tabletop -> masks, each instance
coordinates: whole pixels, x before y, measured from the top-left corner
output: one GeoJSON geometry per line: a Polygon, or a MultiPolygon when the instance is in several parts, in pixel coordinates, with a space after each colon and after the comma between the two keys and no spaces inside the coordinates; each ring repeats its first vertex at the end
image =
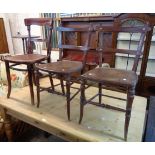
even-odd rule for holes
{"type": "MultiPolygon", "coordinates": [[[[6,99],[5,97],[1,98],[0,103],[0,108],[5,108],[8,114],[14,117],[30,124],[43,130],[53,134],[66,140],[73,141],[124,141],[123,136],[124,138],[124,122],[125,114],[122,112],[105,109],[97,107],[93,105],[86,105],[83,120],[80,126],[78,123],[79,117],[79,105],[80,101],[79,96],[75,97],[71,103],[71,121],[67,121],[66,108],[66,98],[62,96],[45,92],[41,92],[41,103],[39,108],[31,105],[29,93],[29,87],[25,87],[20,89],[21,90],[12,94],[10,99],[6,99]]],[[[146,105],[147,101],[146,98],[135,96],[132,109],[131,120],[129,126],[128,138],[127,141],[142,141],[143,130],[144,128],[146,105]]],[[[116,105],[119,107],[125,107],[125,102],[121,100],[111,99],[113,98],[104,97],[104,100],[107,104],[116,105]]],[[[115,92],[113,91],[103,90],[104,94],[112,95],[125,98],[126,95],[121,93],[115,92]]],[[[93,87],[88,89],[86,93],[89,97],[94,94],[97,89],[93,87]]],[[[48,78],[44,78],[46,79],[42,79],[41,83],[45,86],[49,85],[48,78]]],[[[59,82],[58,80],[54,80],[55,83],[59,82]]],[[[80,87],[77,84],[73,86],[80,87]]],[[[57,89],[61,90],[60,88],[57,89]]]]}

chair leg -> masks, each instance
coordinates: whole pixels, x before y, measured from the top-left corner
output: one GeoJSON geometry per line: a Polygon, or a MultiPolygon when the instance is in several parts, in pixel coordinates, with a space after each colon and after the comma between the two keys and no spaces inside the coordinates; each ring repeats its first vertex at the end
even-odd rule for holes
{"type": "Polygon", "coordinates": [[[28,76],[29,84],[31,99],[31,104],[34,105],[34,97],[33,84],[33,78],[32,80],[33,76],[33,69],[32,71],[33,66],[29,64],[28,66],[27,64],[28,76]]]}
{"type": "Polygon", "coordinates": [[[67,112],[68,120],[70,120],[70,75],[69,75],[66,80],[66,90],[67,104],[67,112]]]}
{"type": "Polygon", "coordinates": [[[7,98],[9,98],[11,93],[11,80],[10,71],[9,62],[5,61],[6,72],[7,74],[8,88],[7,98]]]}
{"type": "Polygon", "coordinates": [[[49,74],[50,84],[51,82],[52,91],[56,90],[54,88],[54,86],[53,79],[51,74],[49,74]]]}
{"type": "Polygon", "coordinates": [[[82,80],[81,83],[81,90],[80,103],[80,114],[79,125],[81,123],[83,116],[84,106],[86,98],[85,95],[85,80],[82,80]]]}
{"type": "Polygon", "coordinates": [[[127,137],[129,124],[131,115],[132,104],[133,102],[135,92],[135,88],[129,88],[127,95],[127,103],[126,107],[125,120],[124,133],[124,137],[125,141],[127,141],[127,137]]]}
{"type": "Polygon", "coordinates": [[[33,82],[36,87],[36,77],[34,68],[34,64],[33,66],[32,73],[33,82]]]}
{"type": "Polygon", "coordinates": [[[36,81],[37,95],[37,106],[39,109],[40,101],[40,88],[39,75],[39,71],[37,69],[36,74],[36,81]]]}
{"type": "Polygon", "coordinates": [[[99,104],[103,103],[102,102],[102,84],[100,83],[98,84],[99,90],[98,94],[99,92],[99,104]]]}
{"type": "Polygon", "coordinates": [[[60,83],[62,91],[62,94],[65,95],[65,91],[63,82],[63,78],[64,77],[60,76],[60,83]]]}

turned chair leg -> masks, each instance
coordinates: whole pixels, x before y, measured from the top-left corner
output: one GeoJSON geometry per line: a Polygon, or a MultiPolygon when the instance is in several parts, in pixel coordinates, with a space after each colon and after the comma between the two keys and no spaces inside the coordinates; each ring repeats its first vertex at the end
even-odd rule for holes
{"type": "Polygon", "coordinates": [[[71,86],[70,81],[70,76],[68,76],[66,80],[66,90],[67,104],[67,112],[68,120],[70,120],[70,84],[71,86]]]}
{"type": "Polygon", "coordinates": [[[34,97],[33,84],[33,65],[29,65],[31,64],[27,65],[28,74],[29,86],[31,98],[31,104],[34,105],[34,97]]]}
{"type": "Polygon", "coordinates": [[[40,101],[40,87],[39,76],[39,72],[40,71],[36,70],[36,81],[37,95],[37,106],[39,109],[40,101]]]}
{"type": "Polygon", "coordinates": [[[52,74],[49,73],[50,85],[51,83],[52,91],[56,90],[55,89],[54,86],[53,77],[52,79],[52,74]]]}
{"type": "Polygon", "coordinates": [[[127,103],[126,107],[125,120],[124,133],[124,137],[125,141],[127,141],[127,137],[129,124],[131,115],[132,105],[134,97],[135,91],[135,89],[133,88],[129,88],[127,95],[127,103]]]}
{"type": "Polygon", "coordinates": [[[83,117],[84,105],[86,100],[85,93],[85,80],[82,80],[81,83],[81,90],[80,103],[80,114],[79,125],[81,122],[83,117]]]}
{"type": "Polygon", "coordinates": [[[11,80],[10,71],[9,62],[5,61],[6,72],[7,76],[8,85],[8,89],[7,98],[9,98],[11,93],[11,80]]]}
{"type": "Polygon", "coordinates": [[[98,83],[99,90],[98,95],[99,93],[99,104],[101,104],[102,100],[102,84],[100,83],[98,83]]]}
{"type": "Polygon", "coordinates": [[[65,95],[65,91],[64,87],[63,78],[64,77],[60,76],[60,82],[61,88],[63,95],[65,95]]]}
{"type": "Polygon", "coordinates": [[[36,76],[34,68],[34,64],[33,66],[32,71],[32,77],[34,85],[36,86],[36,76]]]}

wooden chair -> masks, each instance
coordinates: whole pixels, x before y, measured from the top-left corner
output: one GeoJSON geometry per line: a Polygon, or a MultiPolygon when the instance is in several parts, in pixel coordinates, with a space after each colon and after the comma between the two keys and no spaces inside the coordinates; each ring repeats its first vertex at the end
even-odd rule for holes
{"type": "Polygon", "coordinates": [[[28,71],[28,77],[30,90],[31,98],[31,103],[34,104],[34,98],[33,85],[34,73],[34,64],[37,63],[47,60],[47,62],[50,62],[50,58],[52,45],[51,41],[52,38],[53,22],[52,18],[28,18],[24,20],[27,27],[28,33],[27,50],[27,54],[18,55],[5,57],[5,61],[6,69],[8,84],[8,91],[7,98],[9,98],[11,93],[11,81],[10,72],[10,68],[15,70],[22,71],[28,71]],[[42,27],[45,27],[49,29],[49,35],[46,36],[48,37],[43,39],[39,38],[31,38],[31,27],[34,25],[42,27]],[[47,55],[35,54],[33,54],[32,40],[34,43],[35,41],[40,42],[45,42],[47,45],[47,55]],[[23,68],[21,69],[17,66],[21,64],[23,64],[27,66],[27,68],[23,69],[23,68]]]}
{"type": "MultiPolygon", "coordinates": [[[[138,75],[136,73],[139,60],[143,53],[143,47],[147,31],[151,29],[150,28],[147,23],[146,25],[144,22],[141,26],[136,27],[136,25],[132,26],[130,26],[132,19],[133,18],[122,18],[120,23],[120,19],[116,19],[114,25],[110,27],[101,25],[97,27],[96,28],[96,34],[98,37],[98,46],[97,50],[99,55],[99,65],[100,67],[89,71],[82,75],[81,76],[81,85],[80,116],[79,123],[81,123],[83,116],[84,107],[86,104],[90,104],[105,108],[116,110],[123,112],[125,112],[125,116],[124,137],[127,141],[127,137],[129,122],[130,121],[132,105],[134,97],[136,84],[138,79],[138,75]],[[130,70],[111,68],[106,68],[102,67],[103,60],[102,58],[102,54],[105,53],[111,53],[111,52],[116,54],[117,53],[128,55],[133,55],[134,57],[134,61],[132,69],[130,70]],[[102,96],[104,96],[111,97],[115,99],[119,99],[123,100],[123,99],[111,96],[109,96],[102,94],[102,90],[103,88],[117,91],[127,93],[126,108],[126,109],[121,108],[113,106],[107,104],[102,102],[102,96]],[[140,36],[138,41],[137,39],[137,46],[135,50],[127,49],[119,49],[117,46],[117,40],[120,33],[131,34],[139,34],[140,36]],[[90,81],[98,84],[98,93],[92,97],[88,99],[87,100],[85,92],[88,81],[90,81]],[[111,32],[112,36],[112,40],[113,44],[112,48],[104,48],[104,44],[103,39],[105,34],[106,34],[111,32]],[[98,97],[98,102],[93,100],[97,97],[98,97]],[[127,25],[125,24],[128,23],[127,25]]],[[[129,41],[130,45],[131,41],[129,41]]]]}
{"type": "MultiPolygon", "coordinates": [[[[54,76],[56,75],[63,78],[65,81],[66,79],[66,90],[67,106],[67,110],[68,120],[70,120],[70,102],[79,91],[80,93],[79,89],[71,98],[70,91],[70,90],[72,82],[72,75],[75,73],[81,73],[83,70],[85,66],[86,62],[87,51],[90,49],[89,46],[90,44],[91,34],[93,30],[92,26],[84,28],[74,28],[62,27],[58,27],[57,30],[59,33],[59,41],[58,46],[60,50],[60,54],[59,61],[51,63],[44,64],[40,64],[36,65],[36,70],[37,76],[36,74],[37,80],[37,96],[38,102],[37,107],[39,107],[40,101],[40,92],[43,90],[48,90],[49,92],[58,94],[60,93],[56,92],[53,88],[44,88],[40,86],[39,77],[39,72],[42,71],[47,72],[50,74],[48,75],[54,76]],[[72,45],[68,44],[68,42],[64,38],[67,33],[71,33],[73,34],[78,33],[80,36],[80,33],[87,33],[87,37],[83,41],[83,45],[76,45],[72,43],[72,45]],[[82,61],[76,61],[66,60],[62,60],[63,53],[62,52],[63,49],[67,49],[70,51],[78,51],[83,53],[83,57],[82,61]]],[[[78,78],[78,76],[76,79],[77,82],[78,78]]]]}

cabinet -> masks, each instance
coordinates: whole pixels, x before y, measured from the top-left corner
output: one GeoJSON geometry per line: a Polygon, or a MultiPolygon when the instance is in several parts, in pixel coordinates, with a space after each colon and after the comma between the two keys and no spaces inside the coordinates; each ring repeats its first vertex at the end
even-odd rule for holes
{"type": "MultiPolygon", "coordinates": [[[[109,16],[96,16],[92,17],[73,17],[61,18],[61,25],[65,27],[74,27],[78,28],[83,27],[88,27],[91,23],[93,27],[95,27],[99,24],[105,25],[109,26],[113,24],[114,18],[115,17],[109,16]]],[[[95,38],[95,31],[92,38],[91,43],[91,49],[88,53],[87,58],[87,64],[91,64],[89,65],[92,66],[96,64],[98,64],[98,55],[96,52],[97,42],[97,38],[95,38]]],[[[76,44],[83,43],[81,42],[85,39],[82,38],[85,38],[85,34],[81,34],[81,36],[78,36],[78,33],[76,36],[71,34],[69,36],[68,34],[67,40],[68,42],[72,42],[73,44],[73,40],[76,44]]],[[[114,54],[103,54],[103,58],[105,63],[109,63],[111,67],[114,67],[114,61],[115,57],[114,54]]],[[[74,52],[71,54],[66,50],[63,51],[63,56],[65,57],[69,57],[75,60],[76,60],[80,59],[80,55],[78,51],[78,53],[74,52]]],[[[112,45],[112,43],[111,34],[106,34],[108,35],[104,36],[104,41],[107,47],[111,47],[112,45]]]]}
{"type": "Polygon", "coordinates": [[[5,31],[4,23],[3,18],[0,18],[0,54],[7,53],[9,52],[8,47],[8,45],[5,31]]]}
{"type": "MultiPolygon", "coordinates": [[[[154,95],[155,93],[155,71],[153,71],[153,70],[155,66],[155,41],[154,37],[152,37],[154,33],[153,29],[155,25],[155,15],[153,14],[137,14],[137,16],[150,23],[151,25],[152,30],[149,32],[147,34],[144,47],[144,54],[140,61],[139,73],[139,78],[136,90],[137,95],[146,96],[154,95]],[[151,73],[149,70],[151,67],[151,73]]],[[[87,26],[91,23],[94,27],[99,24],[105,25],[109,25],[109,26],[113,24],[115,16],[96,16],[92,17],[79,17],[61,18],[61,22],[62,26],[75,27],[82,27],[87,26]]],[[[91,42],[92,48],[92,49],[93,50],[89,51],[88,62],[97,63],[97,53],[95,49],[97,44],[96,43],[96,39],[95,36],[91,42]]],[[[119,56],[112,54],[104,54],[103,57],[104,62],[109,63],[111,67],[116,67],[114,66],[118,64],[116,62],[119,57],[119,56]]],[[[105,37],[105,43],[107,47],[112,46],[111,34],[110,36],[110,34],[105,37]]],[[[70,36],[69,40],[71,39],[78,41],[79,41],[78,36],[74,37],[74,39],[73,38],[73,36],[70,36]]],[[[120,38],[120,42],[123,44],[130,40],[126,39],[122,40],[120,38]]],[[[64,57],[67,57],[68,55],[67,51],[63,51],[64,53],[64,57]]],[[[133,61],[132,57],[129,58],[129,63],[133,61]]],[[[79,37],[81,42],[84,35],[79,37]]],[[[122,59],[127,59],[126,57],[122,57],[122,59]]],[[[71,54],[74,56],[75,54],[76,53],[71,54]]],[[[132,43],[136,42],[136,40],[132,43]]]]}

